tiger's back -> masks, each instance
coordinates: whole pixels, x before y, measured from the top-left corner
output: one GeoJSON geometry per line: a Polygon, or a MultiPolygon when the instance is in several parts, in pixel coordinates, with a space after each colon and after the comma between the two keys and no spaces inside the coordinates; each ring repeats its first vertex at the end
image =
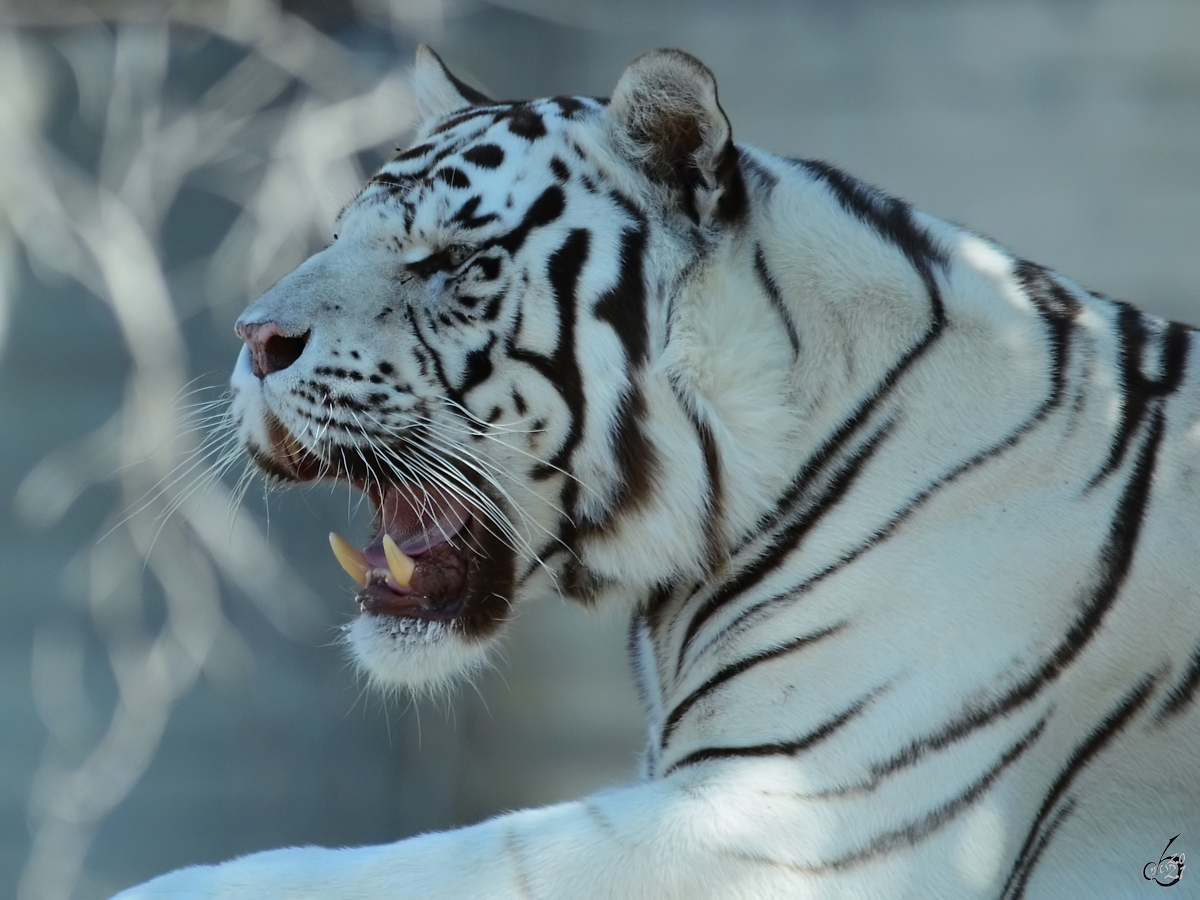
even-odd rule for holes
{"type": "Polygon", "coordinates": [[[1087,291],[966,231],[926,216],[820,162],[788,160],[735,144],[708,70],[677,50],[636,60],[607,103],[577,98],[497,104],[461,85],[431,53],[418,57],[417,83],[429,112],[415,145],[381,171],[340,218],[338,240],[254,303],[238,322],[247,345],[234,376],[234,411],[251,456],[285,481],[337,476],[362,489],[378,508],[377,535],[362,551],[337,538],[334,552],[363,587],[349,641],[359,661],[377,680],[425,685],[479,665],[521,597],[557,590],[592,604],[625,604],[651,730],[642,783],[376,849],[279,851],[163,878],[128,896],[219,896],[764,897],[1130,897],[1172,834],[1182,852],[1200,831],[1200,610],[1195,537],[1200,388],[1194,333],[1087,291]]]}

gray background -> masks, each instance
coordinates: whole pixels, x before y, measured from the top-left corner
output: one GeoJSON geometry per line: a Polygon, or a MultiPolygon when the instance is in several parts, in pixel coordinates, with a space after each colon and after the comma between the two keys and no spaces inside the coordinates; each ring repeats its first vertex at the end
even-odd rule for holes
{"type": "MultiPolygon", "coordinates": [[[[359,59],[367,76],[407,62],[419,37],[430,39],[455,70],[499,98],[610,91],[624,63],[648,48],[666,45],[687,48],[713,68],[737,138],[790,155],[824,158],[936,215],[962,222],[1094,289],[1185,321],[1200,323],[1200,6],[1195,0],[848,0],[572,4],[549,0],[449,7],[429,0],[398,24],[336,4],[293,5],[359,59]]],[[[223,611],[243,642],[206,670],[176,704],[149,768],[112,812],[80,830],[82,869],[62,884],[25,877],[22,900],[100,896],[173,867],[286,844],[378,842],[472,821],[501,810],[565,798],[634,775],[642,725],[623,651],[624,622],[549,600],[522,612],[494,669],[459,691],[415,702],[366,692],[336,645],[336,627],[352,614],[351,591],[327,549],[327,530],[360,536],[366,529],[343,493],[315,490],[271,495],[269,537],[321,604],[287,635],[244,592],[222,582],[223,611]]],[[[0,772],[0,896],[15,891],[40,825],[35,787],[60,757],[81,758],[100,737],[117,700],[109,661],[72,561],[112,524],[127,499],[106,482],[87,489],[59,522],[43,529],[13,498],[31,469],[55,448],[72,446],[121,406],[129,358],[107,307],[75,283],[40,272],[19,256],[7,338],[0,360],[0,772]],[[65,712],[37,699],[32,671],[55,664],[76,665],[83,692],[65,712]]],[[[231,330],[237,304],[206,300],[202,286],[183,277],[170,282],[192,373],[204,385],[220,384],[238,349],[231,330]]],[[[188,187],[167,217],[158,249],[171,272],[214,251],[232,220],[230,204],[188,187]]],[[[27,41],[51,48],[70,30],[104,40],[77,5],[8,8],[5,20],[27,41]]],[[[77,97],[50,65],[49,139],[87,168],[96,136],[79,118],[77,97]]],[[[185,88],[231,66],[238,53],[188,26],[173,33],[187,62],[175,75],[185,88]]],[[[264,521],[263,493],[255,486],[245,507],[264,521]]],[[[361,154],[364,168],[377,163],[382,150],[361,154]]],[[[148,617],[159,601],[147,590],[148,617]]]]}

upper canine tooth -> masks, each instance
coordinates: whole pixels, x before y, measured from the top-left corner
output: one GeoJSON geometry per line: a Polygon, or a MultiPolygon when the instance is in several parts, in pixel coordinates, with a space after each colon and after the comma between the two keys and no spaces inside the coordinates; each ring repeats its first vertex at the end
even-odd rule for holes
{"type": "Polygon", "coordinates": [[[391,536],[385,533],[383,539],[383,546],[389,569],[392,576],[400,587],[411,588],[411,580],[415,567],[414,561],[402,552],[391,536]]]}
{"type": "Polygon", "coordinates": [[[329,535],[330,545],[337,561],[352,578],[362,586],[367,586],[367,577],[370,567],[363,553],[332,531],[329,535]]]}

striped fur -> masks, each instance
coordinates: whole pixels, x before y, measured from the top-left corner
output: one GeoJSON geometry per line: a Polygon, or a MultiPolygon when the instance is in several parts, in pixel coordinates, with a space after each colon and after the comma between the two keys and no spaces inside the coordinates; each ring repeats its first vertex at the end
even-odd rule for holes
{"type": "Polygon", "coordinates": [[[1200,559],[1200,372],[1194,331],[1089,292],[964,230],[924,215],[824,163],[786,159],[734,143],[709,71],[676,50],[642,56],[623,75],[610,102],[571,98],[497,104],[469,90],[423,50],[416,77],[428,114],[413,147],[382,169],[340,218],[338,240],[257,301],[241,321],[278,324],[305,345],[289,366],[260,378],[245,355],[235,376],[235,410],[251,453],[277,475],[338,474],[365,483],[464,472],[478,516],[503,538],[488,551],[512,570],[502,597],[459,618],[420,623],[364,613],[351,628],[352,647],[375,679],[425,684],[478,664],[523,596],[557,590],[589,603],[626,605],[650,729],[643,781],[581,800],[377,848],[283,850],[165,876],[122,897],[867,898],[1129,898],[1148,888],[1142,869],[1176,833],[1175,850],[1200,852],[1200,559]],[[280,455],[282,431],[311,471],[280,455]]]}

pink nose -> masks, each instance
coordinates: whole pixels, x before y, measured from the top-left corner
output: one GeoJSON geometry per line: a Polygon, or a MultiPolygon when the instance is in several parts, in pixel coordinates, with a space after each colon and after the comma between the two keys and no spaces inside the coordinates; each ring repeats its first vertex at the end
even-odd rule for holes
{"type": "Polygon", "coordinates": [[[253,374],[261,379],[268,375],[288,368],[299,359],[309,339],[310,331],[294,336],[287,335],[281,326],[274,322],[244,323],[239,321],[235,327],[236,332],[249,348],[251,352],[253,374]]]}

